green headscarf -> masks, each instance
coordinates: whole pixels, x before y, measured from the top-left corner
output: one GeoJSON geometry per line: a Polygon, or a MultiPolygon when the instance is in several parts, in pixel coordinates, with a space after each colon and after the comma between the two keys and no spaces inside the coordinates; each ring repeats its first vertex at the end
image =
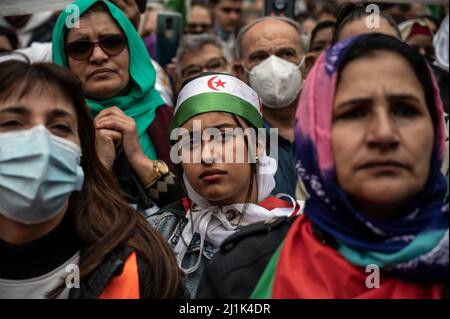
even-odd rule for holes
{"type": "Polygon", "coordinates": [[[87,99],[87,103],[93,115],[94,116],[104,109],[109,107],[116,106],[123,110],[127,116],[132,117],[136,123],[140,142],[145,154],[151,159],[156,159],[156,153],[153,145],[147,130],[150,124],[154,121],[156,108],[164,103],[159,94],[154,87],[156,76],[155,70],[150,60],[149,55],[144,44],[139,35],[130,21],[120,9],[108,1],[104,0],[79,0],[66,7],[61,13],[54,28],[52,40],[52,58],[54,63],[63,66],[68,67],[64,46],[65,39],[68,29],[66,25],[66,21],[72,21],[73,12],[73,5],[78,6],[80,16],[97,2],[104,2],[114,20],[118,23],[127,37],[130,57],[129,69],[130,77],[130,90],[127,95],[114,97],[110,99],[99,101],[87,99]]]}

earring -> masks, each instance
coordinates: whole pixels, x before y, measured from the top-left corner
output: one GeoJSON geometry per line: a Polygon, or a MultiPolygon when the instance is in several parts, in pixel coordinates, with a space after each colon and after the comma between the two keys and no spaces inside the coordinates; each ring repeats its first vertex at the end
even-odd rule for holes
{"type": "Polygon", "coordinates": [[[259,161],[259,157],[257,156],[255,156],[255,162],[258,163],[259,161]]]}

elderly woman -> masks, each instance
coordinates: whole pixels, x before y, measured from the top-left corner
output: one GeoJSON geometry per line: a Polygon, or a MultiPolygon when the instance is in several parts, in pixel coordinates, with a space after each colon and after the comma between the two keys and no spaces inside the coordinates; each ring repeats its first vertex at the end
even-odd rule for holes
{"type": "Polygon", "coordinates": [[[124,201],[113,177],[100,162],[96,150],[94,125],[87,109],[79,80],[66,69],[50,64],[29,65],[18,61],[0,63],[0,167],[0,299],[43,298],[177,298],[185,296],[180,273],[172,253],[162,237],[147,223],[145,219],[124,201]]]}
{"type": "MultiPolygon", "coordinates": [[[[129,201],[144,209],[151,207],[147,194],[160,205],[165,203],[159,190],[174,182],[169,171],[172,167],[170,159],[170,148],[168,142],[168,129],[173,112],[172,108],[165,106],[160,96],[154,87],[155,81],[155,71],[152,65],[144,44],[132,24],[119,8],[107,1],[80,0],[72,4],[78,7],[81,17],[71,21],[73,12],[68,8],[61,13],[54,30],[52,52],[53,62],[67,67],[81,80],[90,110],[95,117],[95,124],[100,158],[105,167],[114,171],[120,182],[122,190],[129,201]]],[[[175,195],[165,193],[167,203],[175,195]]]]}
{"type": "Polygon", "coordinates": [[[304,214],[294,219],[281,219],[269,225],[259,225],[243,230],[225,241],[220,251],[207,267],[199,287],[198,297],[311,298],[440,298],[445,295],[449,269],[448,202],[445,179],[440,170],[443,153],[444,132],[442,103],[430,68],[418,52],[395,38],[379,34],[368,34],[341,42],[322,54],[306,80],[297,114],[296,143],[299,173],[310,195],[305,204],[304,214]]]}

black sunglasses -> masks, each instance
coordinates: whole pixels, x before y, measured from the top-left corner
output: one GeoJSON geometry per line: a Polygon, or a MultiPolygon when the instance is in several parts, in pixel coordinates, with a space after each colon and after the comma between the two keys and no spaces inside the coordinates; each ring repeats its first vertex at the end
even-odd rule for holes
{"type": "Polygon", "coordinates": [[[127,45],[127,38],[125,34],[113,34],[102,37],[98,42],[92,42],[88,40],[79,40],[71,42],[65,44],[65,49],[67,54],[71,57],[76,60],[83,61],[88,60],[90,56],[91,56],[95,46],[98,44],[105,53],[109,56],[115,56],[121,53],[127,45]]]}

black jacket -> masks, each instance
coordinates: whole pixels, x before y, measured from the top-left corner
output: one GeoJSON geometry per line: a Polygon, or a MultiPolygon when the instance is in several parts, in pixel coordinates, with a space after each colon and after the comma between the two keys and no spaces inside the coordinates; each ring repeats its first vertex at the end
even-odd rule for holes
{"type": "MultiPolygon", "coordinates": [[[[204,299],[212,298],[223,299],[246,299],[250,297],[269,261],[286,236],[290,227],[297,218],[291,219],[286,217],[282,218],[275,218],[265,222],[248,226],[228,238],[222,245],[220,249],[206,267],[198,289],[197,298],[204,299]]],[[[313,225],[313,232],[316,238],[321,242],[326,245],[336,248],[337,243],[333,238],[313,225]]],[[[443,298],[449,299],[449,286],[447,281],[445,283],[443,298]]]]}
{"type": "Polygon", "coordinates": [[[273,218],[263,223],[259,223],[251,225],[234,234],[225,240],[220,249],[214,256],[207,266],[202,278],[198,289],[197,298],[203,299],[210,298],[218,298],[222,299],[235,298],[245,299],[249,298],[267,264],[272,256],[283,240],[292,224],[293,219],[286,218],[273,218]]]}
{"type": "MultiPolygon", "coordinates": [[[[92,275],[86,280],[80,282],[80,289],[70,289],[69,299],[97,299],[101,294],[108,284],[113,276],[117,276],[121,274],[126,260],[133,250],[129,248],[123,248],[111,253],[108,258],[103,261],[92,275]]],[[[155,299],[154,293],[155,291],[152,284],[153,280],[153,273],[151,270],[151,266],[147,263],[137,254],[137,258],[139,277],[139,281],[140,299],[155,299]]],[[[181,284],[177,298],[187,298],[188,296],[184,284],[181,284]]]]}

